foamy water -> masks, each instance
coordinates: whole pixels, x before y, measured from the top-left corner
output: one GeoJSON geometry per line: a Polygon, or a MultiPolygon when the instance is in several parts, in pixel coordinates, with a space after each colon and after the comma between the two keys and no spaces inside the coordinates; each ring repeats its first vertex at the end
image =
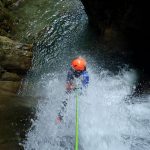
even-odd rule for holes
{"type": "Polygon", "coordinates": [[[102,47],[99,40],[97,41],[95,36],[87,29],[87,17],[79,0],[68,1],[60,1],[60,6],[67,5],[59,12],[58,10],[54,13],[56,18],[49,28],[47,26],[45,33],[43,32],[35,44],[34,51],[33,65],[26,78],[23,91],[23,95],[39,96],[38,101],[38,105],[36,109],[36,116],[35,120],[32,120],[32,128],[26,133],[27,138],[23,145],[25,150],[74,150],[75,136],[75,94],[69,95],[65,95],[65,83],[67,72],[66,68],[69,66],[69,62],[76,56],[81,55],[87,56],[88,65],[88,69],[90,77],[90,83],[88,89],[84,95],[79,96],[79,150],[150,150],[150,140],[149,136],[150,126],[150,102],[149,104],[150,96],[145,94],[141,97],[133,97],[132,95],[136,86],[137,78],[136,71],[131,69],[117,69],[126,63],[119,61],[117,54],[113,55],[107,50],[106,46],[102,47]],[[60,124],[56,124],[55,120],[56,118],[62,103],[67,97],[69,99],[64,116],[64,121],[60,124]],[[104,67],[97,70],[98,66],[106,66],[113,72],[107,71],[104,67]],[[117,71],[119,73],[113,73],[117,71]]]}
{"type": "MultiPolygon", "coordinates": [[[[135,70],[123,70],[119,73],[115,75],[103,69],[102,68],[99,74],[92,72],[94,71],[89,70],[90,78],[90,83],[85,95],[79,96],[79,149],[84,150],[131,150],[146,150],[150,149],[149,139],[150,123],[150,103],[138,103],[132,104],[126,103],[126,99],[130,99],[135,87],[137,78],[135,70]]],[[[62,101],[69,96],[65,94],[65,79],[60,78],[56,75],[51,79],[49,74],[43,76],[39,84],[43,84],[42,88],[46,98],[39,100],[39,104],[37,110],[37,119],[33,123],[31,130],[27,133],[27,140],[25,141],[24,148],[27,150],[35,149],[36,150],[73,150],[75,141],[75,94],[70,95],[63,122],[59,124],[56,124],[55,120],[60,107],[61,107],[62,101]]],[[[138,98],[142,100],[145,99],[149,100],[150,96],[138,98]]]]}

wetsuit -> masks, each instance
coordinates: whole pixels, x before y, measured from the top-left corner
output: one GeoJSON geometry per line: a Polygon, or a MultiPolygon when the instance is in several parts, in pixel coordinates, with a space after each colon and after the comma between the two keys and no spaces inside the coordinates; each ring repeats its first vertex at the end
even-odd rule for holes
{"type": "Polygon", "coordinates": [[[84,71],[77,72],[79,71],[75,71],[71,68],[68,72],[67,79],[67,84],[74,85],[76,89],[77,87],[75,86],[81,86],[79,87],[78,88],[83,88],[84,86],[84,88],[88,86],[89,82],[89,76],[87,70],[86,72],[86,68],[84,71]],[[79,82],[80,80],[80,85],[77,85],[76,80],[77,82],[77,78],[79,82]]]}
{"type": "MultiPolygon", "coordinates": [[[[68,82],[66,83],[70,85],[77,84],[75,83],[76,79],[81,81],[79,82],[81,83],[79,88],[82,90],[82,89],[87,87],[89,83],[89,76],[87,70],[86,72],[86,68],[84,71],[79,72],[75,71],[71,68],[68,72],[67,78],[66,82],[68,82]]],[[[66,99],[66,100],[62,102],[62,106],[58,114],[59,117],[62,121],[64,110],[65,112],[65,106],[66,108],[68,99],[66,99]]],[[[77,88],[76,86],[78,85],[75,85],[73,89],[66,89],[66,92],[67,94],[70,93],[77,88]]]]}

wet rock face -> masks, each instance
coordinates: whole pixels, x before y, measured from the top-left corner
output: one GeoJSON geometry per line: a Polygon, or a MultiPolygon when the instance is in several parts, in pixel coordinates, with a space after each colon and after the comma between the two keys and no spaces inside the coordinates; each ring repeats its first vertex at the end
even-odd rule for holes
{"type": "Polygon", "coordinates": [[[0,93],[3,94],[15,94],[19,88],[20,86],[20,82],[22,78],[26,73],[30,67],[31,65],[32,54],[31,49],[32,51],[32,45],[30,44],[25,44],[14,41],[9,38],[2,36],[0,36],[0,93]]]}
{"type": "Polygon", "coordinates": [[[13,9],[17,8],[19,5],[23,0],[0,0],[0,35],[6,36],[10,37],[12,33],[13,34],[16,30],[15,26],[16,22],[16,19],[14,17],[12,12],[10,11],[13,9]]]}
{"type": "Polygon", "coordinates": [[[1,80],[4,81],[20,81],[21,79],[21,77],[15,73],[11,73],[6,71],[4,72],[2,72],[1,75],[1,80]]]}
{"type": "Polygon", "coordinates": [[[0,150],[24,150],[23,146],[19,143],[22,143],[25,138],[27,132],[31,126],[32,122],[31,118],[35,118],[35,112],[36,102],[35,98],[31,97],[25,97],[13,95],[1,95],[0,93],[0,122],[1,120],[0,127],[0,150]]]}
{"type": "Polygon", "coordinates": [[[13,95],[13,92],[15,94],[19,88],[20,86],[20,82],[16,81],[18,82],[14,81],[0,81],[0,88],[1,94],[8,94],[9,93],[13,95]]]}
{"type": "Polygon", "coordinates": [[[27,44],[23,44],[15,42],[10,39],[9,38],[0,36],[0,61],[1,67],[12,72],[16,72],[22,74],[26,73],[26,72],[30,67],[31,63],[32,53],[31,51],[32,45],[27,44]]]}
{"type": "Polygon", "coordinates": [[[132,63],[141,69],[144,69],[145,71],[150,73],[149,66],[149,57],[148,59],[150,46],[149,44],[150,38],[150,27],[149,29],[150,24],[148,18],[150,18],[149,6],[148,1],[130,0],[81,0],[85,8],[85,10],[89,18],[89,21],[91,25],[95,28],[100,35],[106,37],[106,39],[110,38],[114,38],[111,35],[113,30],[115,30],[123,34],[125,38],[124,39],[126,40],[128,49],[133,52],[132,61],[132,63]]]}

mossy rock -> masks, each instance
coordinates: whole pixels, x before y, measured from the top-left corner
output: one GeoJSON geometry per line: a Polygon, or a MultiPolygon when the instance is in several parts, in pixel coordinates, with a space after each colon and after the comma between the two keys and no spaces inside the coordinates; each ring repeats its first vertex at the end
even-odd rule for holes
{"type": "Polygon", "coordinates": [[[2,2],[4,6],[4,7],[8,8],[12,6],[16,1],[19,1],[17,0],[2,0],[2,2]]]}
{"type": "Polygon", "coordinates": [[[1,25],[0,31],[0,35],[6,35],[11,32],[13,32],[15,28],[14,27],[14,21],[12,13],[8,11],[8,10],[4,8],[0,8],[1,13],[0,16],[0,27],[1,25]]]}

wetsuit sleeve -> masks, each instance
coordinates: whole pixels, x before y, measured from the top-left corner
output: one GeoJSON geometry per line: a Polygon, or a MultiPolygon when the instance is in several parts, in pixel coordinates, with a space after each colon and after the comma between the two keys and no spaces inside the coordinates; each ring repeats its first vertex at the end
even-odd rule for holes
{"type": "Polygon", "coordinates": [[[82,83],[84,87],[87,87],[89,83],[89,76],[87,71],[83,73],[83,78],[82,83]]]}
{"type": "Polygon", "coordinates": [[[71,70],[69,70],[67,76],[67,82],[72,82],[70,81],[74,79],[73,74],[71,70]]]}

